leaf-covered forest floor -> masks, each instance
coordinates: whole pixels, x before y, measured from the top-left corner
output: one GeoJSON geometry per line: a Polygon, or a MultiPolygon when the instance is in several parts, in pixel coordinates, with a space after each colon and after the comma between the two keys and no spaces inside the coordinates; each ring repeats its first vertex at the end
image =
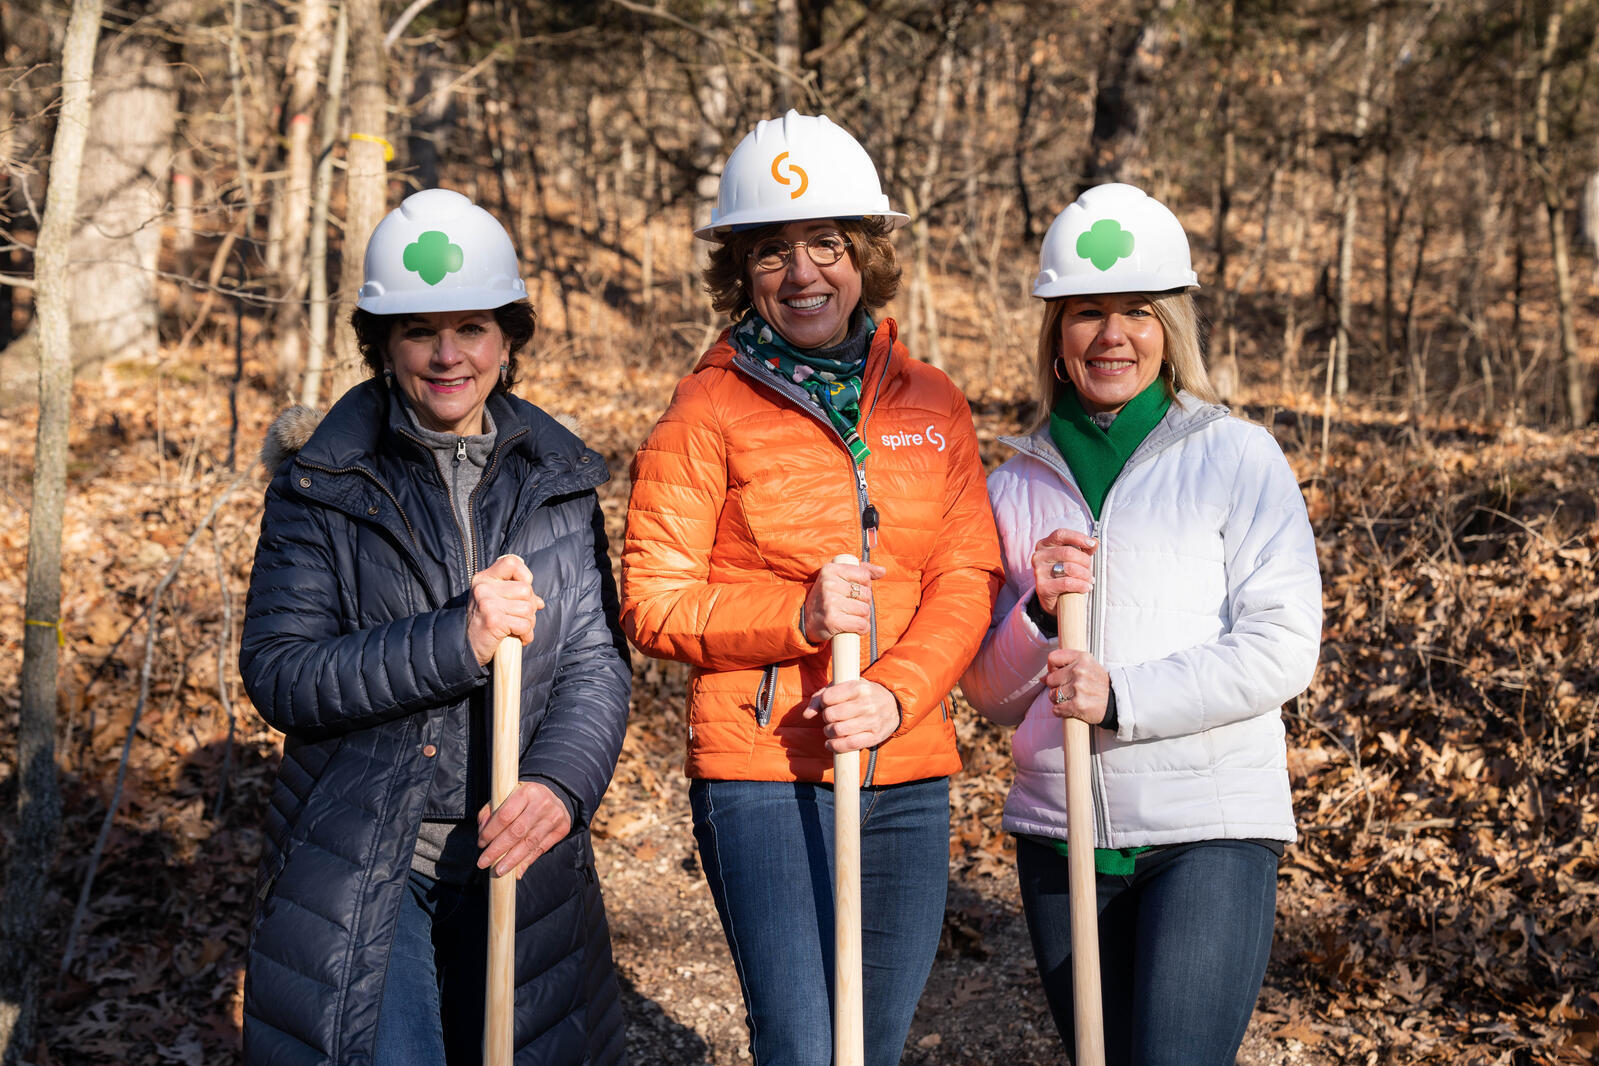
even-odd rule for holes
{"type": "MultiPolygon", "coordinates": [[[[1564,435],[1446,418],[1364,414],[1344,404],[1323,436],[1320,397],[1256,385],[1245,389],[1239,412],[1270,425],[1301,479],[1319,541],[1326,613],[1322,662],[1311,690],[1285,712],[1301,837],[1281,865],[1277,936],[1264,991],[1239,1062],[1253,1065],[1347,1063],[1549,1064],[1592,1061],[1599,1038],[1599,804],[1594,781],[1599,733],[1599,429],[1564,435]]],[[[245,926],[278,739],[256,719],[236,680],[235,649],[264,482],[250,470],[199,535],[189,539],[237,476],[248,467],[274,408],[260,358],[246,360],[235,435],[228,410],[232,351],[206,345],[153,363],[121,362],[82,378],[75,392],[66,540],[59,766],[66,812],[49,907],[38,918],[52,955],[36,1063],[213,1064],[237,1061],[245,926]],[[126,747],[126,772],[101,851],[95,851],[126,747]],[[167,574],[148,650],[145,613],[167,574]]],[[[747,1062],[738,989],[692,846],[680,760],[683,668],[639,658],[627,746],[595,829],[636,1064],[667,1066],[747,1062]]],[[[1007,738],[961,706],[964,771],[954,782],[946,936],[905,1053],[906,1063],[1044,1064],[1063,1060],[1032,965],[1000,811],[1008,780],[1007,738]]],[[[552,411],[573,414],[616,472],[603,494],[611,535],[619,540],[627,494],[627,461],[688,364],[605,352],[578,359],[559,346],[541,351],[519,391],[552,411]]],[[[0,436],[0,677],[18,676],[34,411],[12,411],[0,436]]],[[[967,388],[991,466],[1026,412],[1025,368],[997,371],[992,352],[954,336],[945,344],[952,375],[967,388]]],[[[0,805],[12,811],[18,686],[0,687],[0,805]]]]}

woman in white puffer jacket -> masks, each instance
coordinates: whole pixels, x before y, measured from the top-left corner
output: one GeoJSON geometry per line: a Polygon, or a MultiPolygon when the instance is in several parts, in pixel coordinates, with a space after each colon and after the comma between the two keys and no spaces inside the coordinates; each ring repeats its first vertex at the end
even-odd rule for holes
{"type": "Polygon", "coordinates": [[[1280,706],[1309,686],[1319,647],[1321,604],[1314,540],[1296,479],[1271,435],[1215,404],[1201,354],[1189,250],[1181,225],[1166,207],[1129,185],[1093,187],[1058,217],[1046,237],[1034,294],[1047,300],[1037,355],[1042,418],[1029,437],[1003,439],[1018,451],[988,479],[1007,574],[983,647],[961,682],[968,701],[991,720],[1014,727],[1015,776],[1003,822],[1018,838],[1018,877],[1041,978],[1066,1047],[1074,1046],[1061,718],[1076,717],[1092,724],[1092,787],[1107,1063],[1232,1064],[1262,983],[1272,935],[1277,860],[1295,836],[1280,706]],[[1054,604],[1066,592],[1089,592],[1089,651],[1057,651],[1054,604]]]}

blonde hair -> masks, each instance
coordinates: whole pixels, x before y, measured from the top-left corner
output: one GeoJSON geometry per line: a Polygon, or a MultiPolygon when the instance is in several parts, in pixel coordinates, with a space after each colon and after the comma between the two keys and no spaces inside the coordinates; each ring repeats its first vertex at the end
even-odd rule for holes
{"type": "MultiPolygon", "coordinates": [[[[1204,402],[1219,403],[1220,399],[1209,379],[1201,347],[1200,317],[1193,296],[1186,290],[1145,294],[1164,334],[1163,371],[1159,378],[1169,398],[1176,402],[1178,392],[1185,391],[1204,402]]],[[[1028,432],[1034,432],[1048,424],[1050,414],[1063,390],[1071,387],[1070,381],[1063,381],[1054,372],[1060,344],[1060,325],[1070,296],[1046,300],[1037,346],[1036,392],[1041,407],[1028,432]]]]}

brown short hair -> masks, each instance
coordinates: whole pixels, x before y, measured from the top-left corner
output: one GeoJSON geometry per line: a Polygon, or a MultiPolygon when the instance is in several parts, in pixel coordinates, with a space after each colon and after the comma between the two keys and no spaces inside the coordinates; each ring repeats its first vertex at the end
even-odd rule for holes
{"type": "MultiPolygon", "coordinates": [[[[850,243],[850,255],[862,278],[861,306],[873,312],[887,304],[897,293],[901,274],[890,238],[891,226],[881,217],[871,216],[866,218],[834,220],[850,243]]],[[[712,296],[712,310],[735,319],[741,318],[751,305],[746,282],[748,253],[759,243],[777,235],[788,222],[781,222],[729,235],[725,243],[715,246],[703,274],[706,292],[712,296]]]]}
{"type": "MultiPolygon", "coordinates": [[[[1204,402],[1221,402],[1208,377],[1202,349],[1202,326],[1198,310],[1190,291],[1176,291],[1145,294],[1164,333],[1164,366],[1159,378],[1168,396],[1175,401],[1178,391],[1186,391],[1204,402]]],[[[1060,342],[1060,325],[1069,297],[1057,297],[1046,302],[1038,339],[1036,365],[1038,399],[1041,405],[1033,430],[1048,424],[1049,416],[1062,391],[1071,387],[1069,381],[1062,381],[1055,371],[1060,342]]]]}
{"type": "MultiPolygon", "coordinates": [[[[528,301],[523,299],[491,309],[497,324],[509,343],[508,370],[503,381],[496,385],[496,390],[505,391],[518,380],[519,354],[533,338],[536,326],[536,316],[528,301]]],[[[376,378],[383,373],[385,355],[390,333],[395,322],[404,316],[399,314],[377,315],[358,308],[351,314],[351,324],[355,332],[359,351],[372,376],[376,378]]]]}

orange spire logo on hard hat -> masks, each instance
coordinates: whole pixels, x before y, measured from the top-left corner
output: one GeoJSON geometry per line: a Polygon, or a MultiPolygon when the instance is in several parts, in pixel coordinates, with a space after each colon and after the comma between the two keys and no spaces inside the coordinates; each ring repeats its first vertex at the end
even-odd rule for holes
{"type": "Polygon", "coordinates": [[[797,183],[799,187],[789,194],[791,199],[796,199],[803,195],[808,187],[808,176],[803,168],[789,162],[786,168],[787,174],[780,172],[780,166],[789,158],[789,153],[785,151],[777,155],[773,160],[771,166],[771,172],[775,181],[782,185],[787,186],[797,183]]]}

